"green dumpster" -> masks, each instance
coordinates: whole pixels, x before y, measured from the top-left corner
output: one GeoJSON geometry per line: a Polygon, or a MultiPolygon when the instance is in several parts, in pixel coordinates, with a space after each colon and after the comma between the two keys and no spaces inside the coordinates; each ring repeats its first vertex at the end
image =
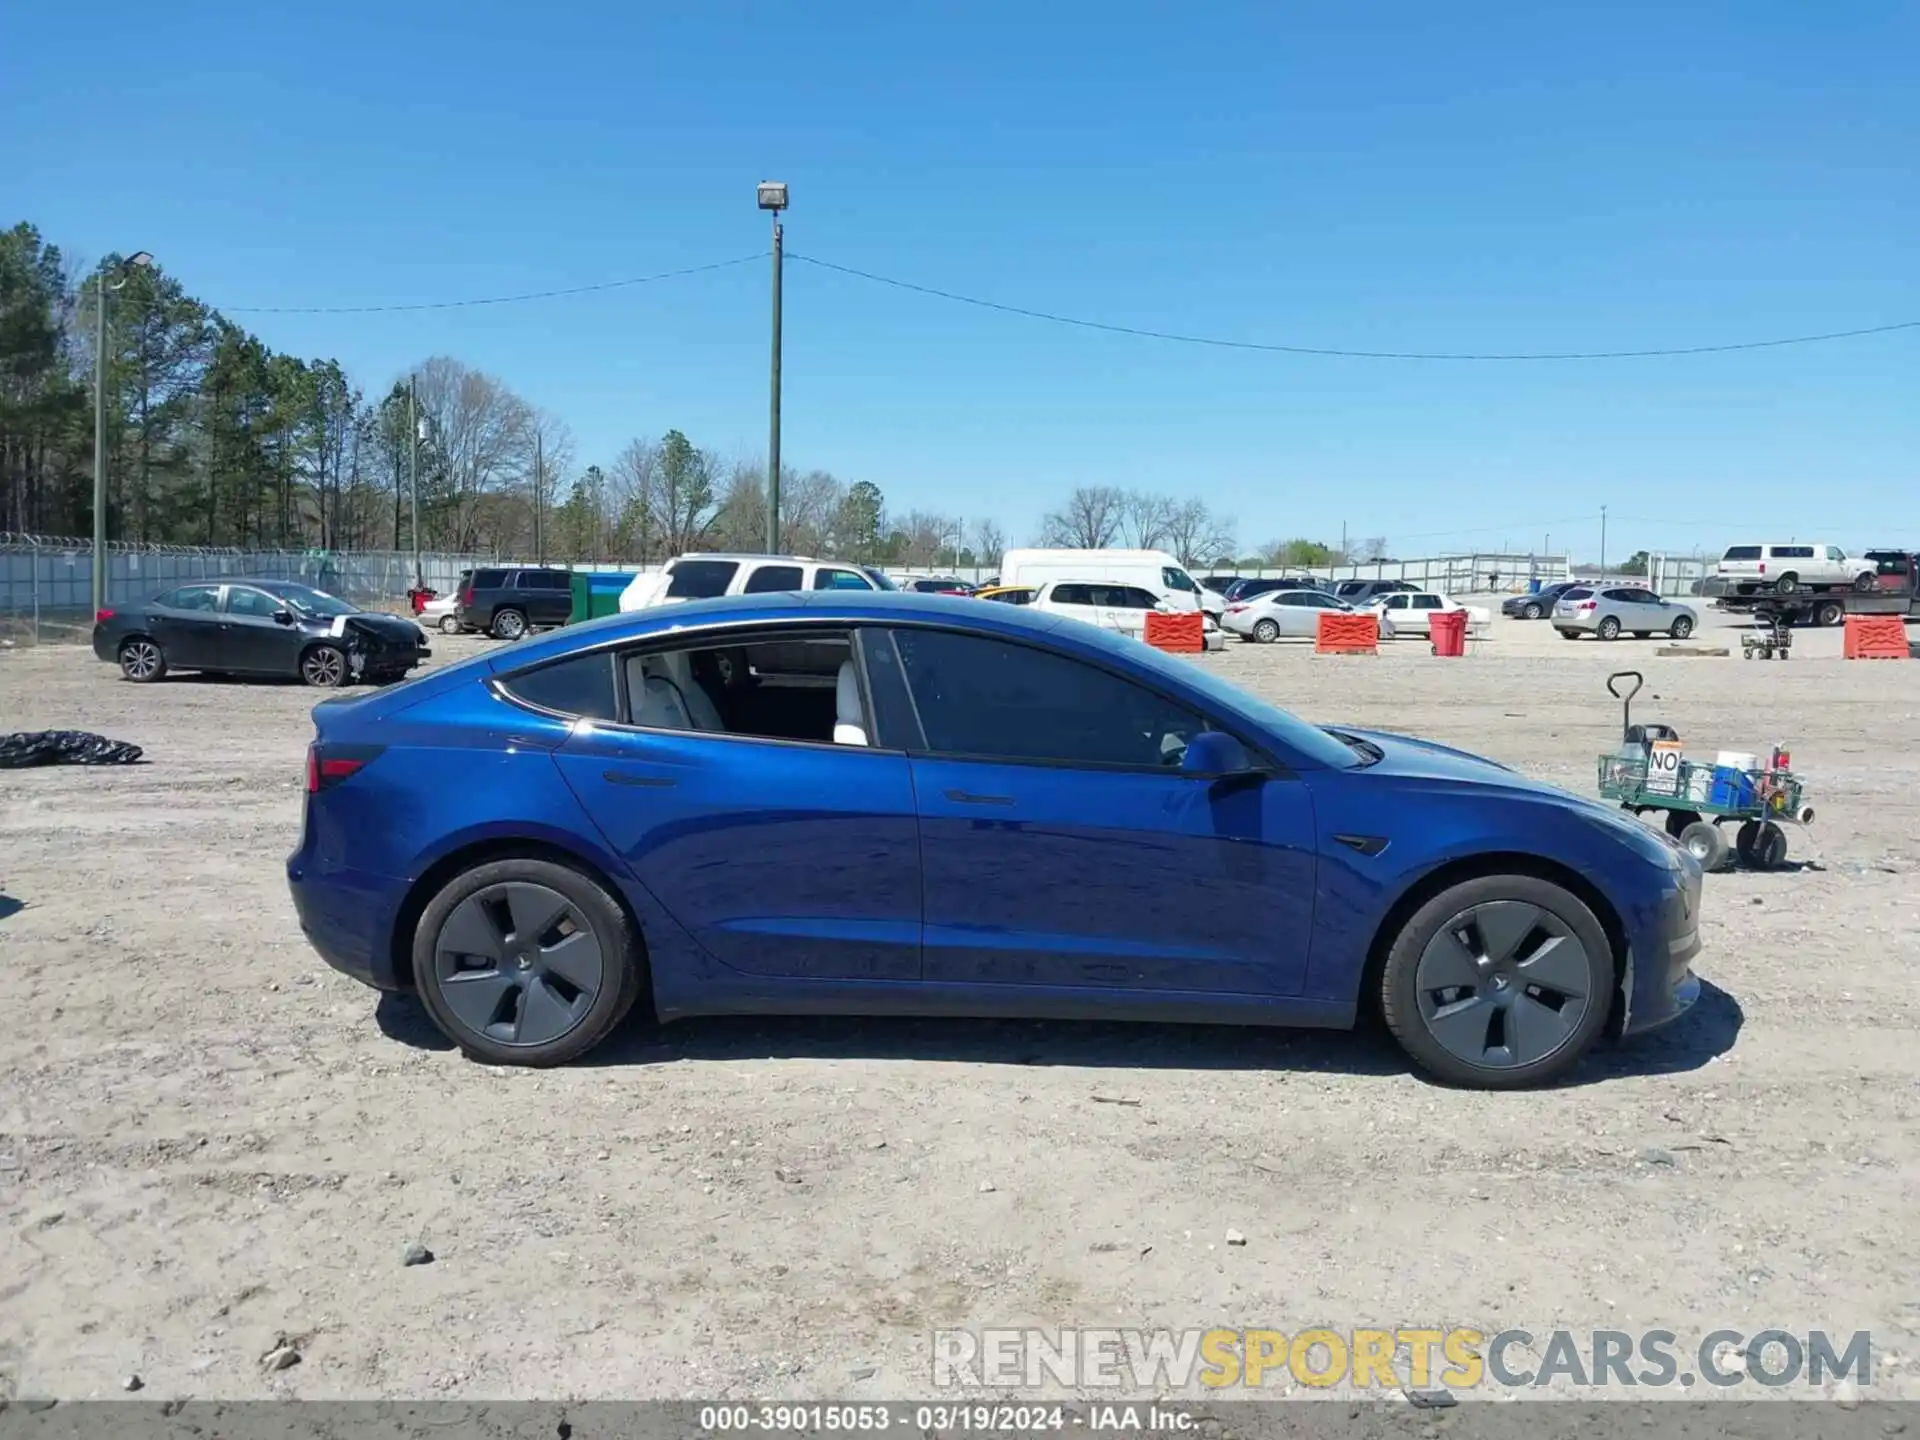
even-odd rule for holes
{"type": "Polygon", "coordinates": [[[571,576],[571,606],[568,624],[618,613],[620,597],[633,577],[621,572],[603,573],[574,571],[571,576]]]}

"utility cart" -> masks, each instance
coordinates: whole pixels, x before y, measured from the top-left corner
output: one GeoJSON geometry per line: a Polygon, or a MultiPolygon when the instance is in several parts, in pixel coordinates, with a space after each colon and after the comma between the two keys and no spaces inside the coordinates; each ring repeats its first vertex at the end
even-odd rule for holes
{"type": "Polygon", "coordinates": [[[1788,851],[1784,825],[1810,825],[1815,812],[1804,803],[1804,788],[1785,751],[1776,747],[1763,764],[1757,756],[1721,754],[1713,763],[1686,758],[1677,732],[1663,724],[1633,724],[1630,703],[1645,682],[1641,673],[1628,671],[1608,676],[1608,691],[1622,702],[1623,729],[1621,746],[1598,757],[1598,794],[1637,815],[1661,812],[1666,830],[1710,872],[1725,869],[1734,858],[1755,869],[1773,869],[1784,863],[1788,851]],[[1739,826],[1731,846],[1721,827],[1731,823],[1739,826]]]}
{"type": "Polygon", "coordinates": [[[1791,615],[1777,608],[1761,607],[1754,611],[1754,617],[1766,628],[1753,632],[1743,633],[1741,637],[1742,654],[1745,659],[1785,660],[1790,658],[1792,644],[1791,615]]]}

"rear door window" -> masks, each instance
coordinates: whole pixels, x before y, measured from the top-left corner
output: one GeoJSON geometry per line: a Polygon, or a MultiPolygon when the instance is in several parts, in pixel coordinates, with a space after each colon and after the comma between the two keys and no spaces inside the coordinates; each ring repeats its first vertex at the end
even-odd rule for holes
{"type": "Polygon", "coordinates": [[[1091,586],[1076,583],[1056,584],[1051,595],[1052,602],[1060,604],[1091,605],[1095,603],[1091,586]]]}
{"type": "Polygon", "coordinates": [[[1723,561],[1733,562],[1746,561],[1756,561],[1760,559],[1762,554],[1762,547],[1756,545],[1730,546],[1723,556],[1723,561]]]}
{"type": "Polygon", "coordinates": [[[859,571],[822,566],[816,574],[813,586],[814,590],[872,590],[872,583],[859,571]]]}
{"type": "Polygon", "coordinates": [[[1412,608],[1424,610],[1438,610],[1443,608],[1442,601],[1438,596],[1429,594],[1411,596],[1412,608]]]}
{"type": "Polygon", "coordinates": [[[667,598],[684,599],[716,598],[725,595],[739,567],[738,561],[706,560],[683,560],[674,565],[665,594],[667,598]]]}
{"type": "Polygon", "coordinates": [[[162,594],[154,603],[167,608],[186,611],[212,612],[217,609],[219,596],[218,586],[187,586],[162,594]]]}
{"type": "Polygon", "coordinates": [[[752,570],[743,588],[743,593],[768,593],[797,591],[803,588],[803,572],[800,566],[774,565],[764,565],[752,570]]]}
{"type": "Polygon", "coordinates": [[[1787,559],[1812,559],[1815,553],[1812,546],[1774,546],[1772,553],[1776,558],[1787,559]]]}
{"type": "Polygon", "coordinates": [[[1161,602],[1159,597],[1141,588],[1135,587],[1122,587],[1118,594],[1118,598],[1112,602],[1118,608],[1141,610],[1151,610],[1156,608],[1161,602]]]}
{"type": "Polygon", "coordinates": [[[1560,597],[1561,601],[1575,601],[1590,598],[1593,592],[1590,588],[1576,586],[1567,589],[1560,597]]]}

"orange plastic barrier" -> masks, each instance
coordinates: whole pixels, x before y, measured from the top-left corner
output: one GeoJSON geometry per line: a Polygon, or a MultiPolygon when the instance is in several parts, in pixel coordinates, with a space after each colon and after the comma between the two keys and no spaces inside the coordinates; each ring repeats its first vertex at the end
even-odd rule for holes
{"type": "Polygon", "coordinates": [[[1432,651],[1435,656],[1451,658],[1463,657],[1465,653],[1468,615],[1464,610],[1432,612],[1428,617],[1432,651]]]}
{"type": "Polygon", "coordinates": [[[1845,621],[1844,642],[1845,659],[1906,659],[1910,657],[1904,619],[1898,616],[1849,616],[1845,621]]]}
{"type": "Polygon", "coordinates": [[[1171,614],[1151,611],[1146,616],[1145,640],[1150,646],[1174,653],[1202,653],[1204,649],[1204,617],[1201,611],[1171,614]]]}
{"type": "Polygon", "coordinates": [[[1377,654],[1380,624],[1372,614],[1353,614],[1324,611],[1319,615],[1316,642],[1316,654],[1377,654]]]}

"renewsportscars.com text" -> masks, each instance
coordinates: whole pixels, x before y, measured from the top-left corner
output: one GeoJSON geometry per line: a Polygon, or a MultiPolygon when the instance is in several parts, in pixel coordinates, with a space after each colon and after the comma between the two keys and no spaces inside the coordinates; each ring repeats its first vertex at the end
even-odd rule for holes
{"type": "Polygon", "coordinates": [[[1582,1332],[1511,1329],[1491,1334],[1471,1328],[1383,1328],[1278,1330],[1000,1329],[936,1331],[933,1336],[933,1381],[936,1387],[1174,1390],[1278,1387],[1459,1390],[1567,1387],[1618,1390],[1810,1386],[1848,1379],[1863,1387],[1872,1382],[1871,1334],[1718,1329],[1693,1342],[1667,1330],[1582,1332]]]}

